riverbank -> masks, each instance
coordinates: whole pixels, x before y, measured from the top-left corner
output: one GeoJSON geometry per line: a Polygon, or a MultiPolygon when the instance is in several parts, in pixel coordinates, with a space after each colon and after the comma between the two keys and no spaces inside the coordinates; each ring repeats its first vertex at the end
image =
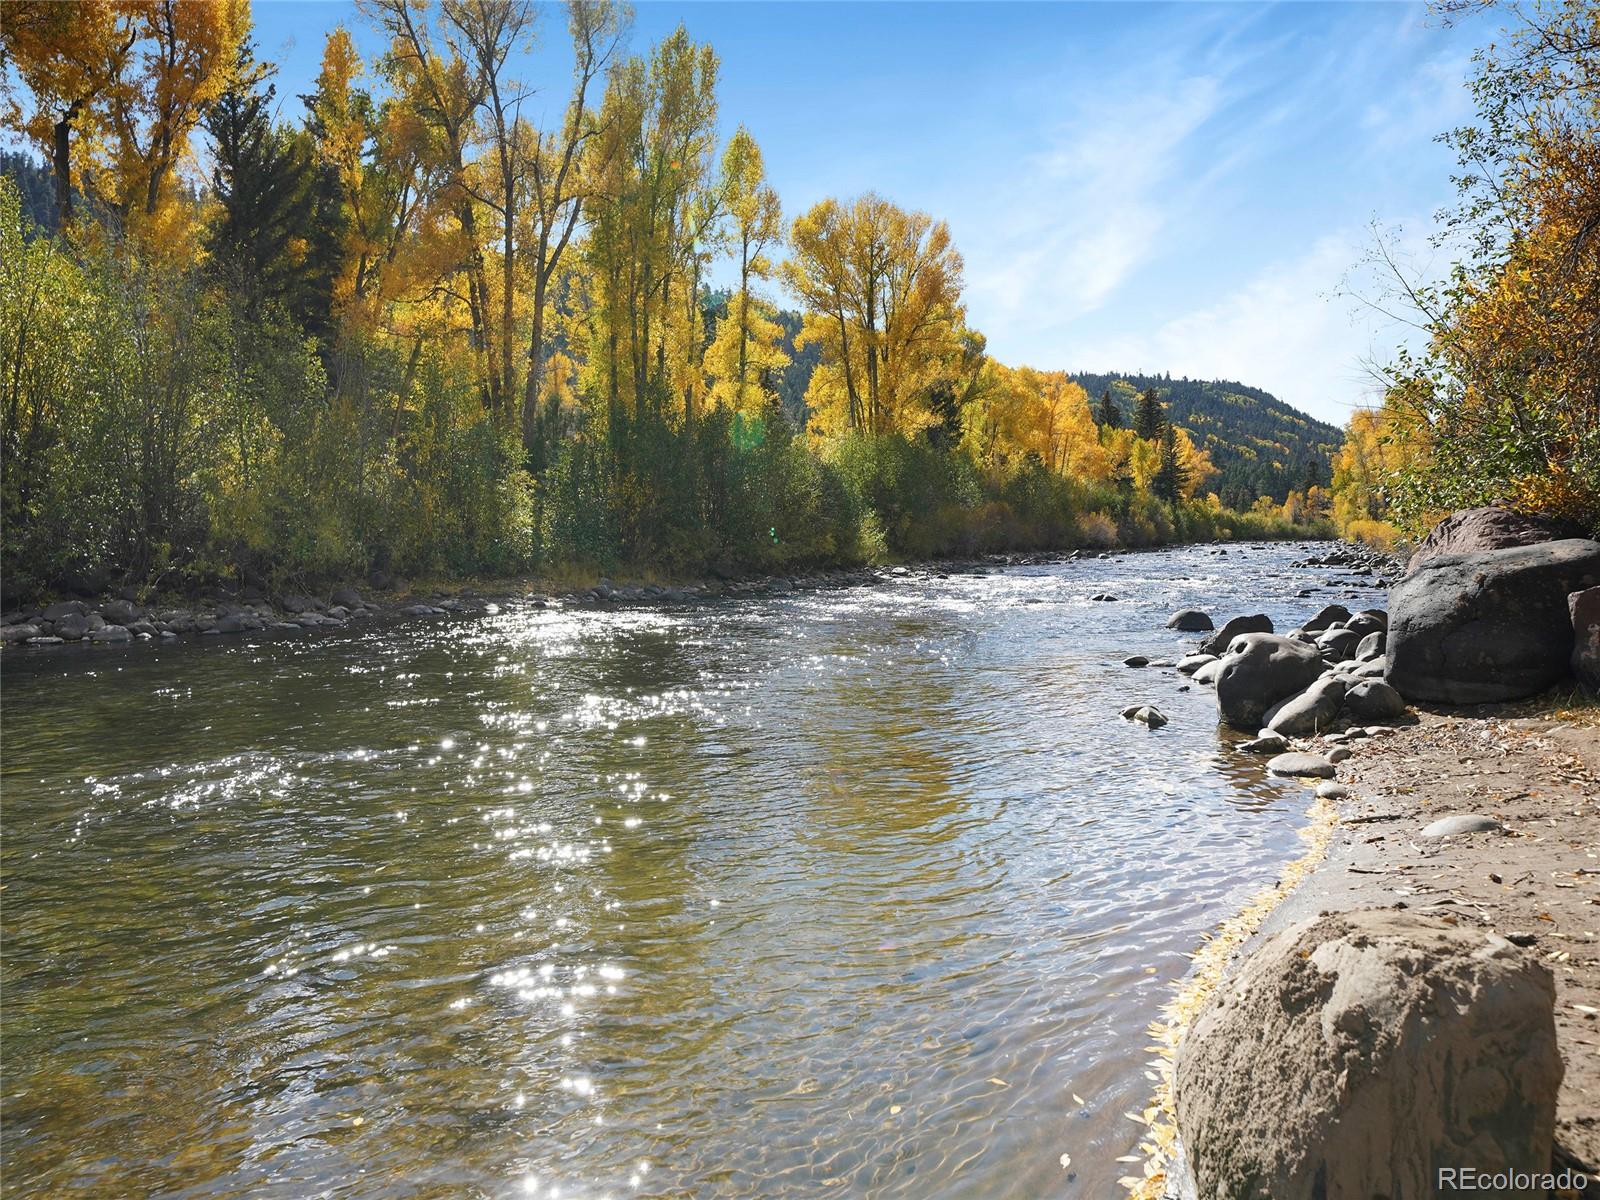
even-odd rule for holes
{"type": "MultiPolygon", "coordinates": [[[[1557,1104],[1557,1165],[1595,1172],[1600,1162],[1600,706],[1570,691],[1530,703],[1462,709],[1417,709],[1414,722],[1370,737],[1338,741],[1353,753],[1339,764],[1337,785],[1322,784],[1309,810],[1306,854],[1287,868],[1277,884],[1223,926],[1196,956],[1196,967],[1156,1033],[1161,1048],[1159,1093],[1145,1117],[1152,1127],[1145,1175],[1127,1181],[1135,1196],[1182,1196],[1180,1150],[1172,1121],[1171,1059],[1189,1024],[1219,985],[1267,937],[1323,913],[1375,908],[1402,909],[1489,931],[1534,951],[1555,977],[1557,1037],[1566,1071],[1557,1104]],[[1429,826],[1445,817],[1487,817],[1484,830],[1443,836],[1429,826]]],[[[1307,750],[1326,750],[1331,740],[1319,737],[1296,743],[1307,750]]]]}
{"type": "MultiPolygon", "coordinates": [[[[345,585],[318,592],[287,590],[269,594],[257,586],[193,596],[142,597],[129,589],[107,599],[65,598],[12,610],[0,617],[0,645],[46,647],[68,643],[109,644],[263,632],[278,634],[334,629],[376,621],[487,615],[510,603],[523,602],[539,607],[685,604],[730,597],[754,597],[878,584],[889,579],[919,575],[937,578],[1009,568],[1120,559],[1129,555],[1160,552],[1170,546],[1120,550],[1013,553],[895,565],[831,569],[794,575],[716,576],[680,582],[637,579],[618,583],[605,576],[488,579],[414,585],[380,578],[377,589],[345,585]]],[[[1300,548],[1314,552],[1296,565],[1348,571],[1346,578],[1325,581],[1329,587],[1386,587],[1386,576],[1395,574],[1387,558],[1361,547],[1304,542],[1300,548]]],[[[1211,553],[1218,556],[1282,542],[1212,544],[1211,553]]]]}

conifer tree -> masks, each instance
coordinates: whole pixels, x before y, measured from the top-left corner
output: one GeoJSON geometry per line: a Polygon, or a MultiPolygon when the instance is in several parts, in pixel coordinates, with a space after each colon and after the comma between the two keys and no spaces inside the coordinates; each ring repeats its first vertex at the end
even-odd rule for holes
{"type": "Polygon", "coordinates": [[[1166,423],[1160,434],[1160,453],[1159,466],[1151,484],[1151,490],[1155,495],[1169,504],[1176,504],[1182,496],[1188,480],[1188,470],[1183,461],[1180,451],[1175,427],[1166,423]]]}
{"type": "Polygon", "coordinates": [[[1161,403],[1154,388],[1148,388],[1139,398],[1134,419],[1134,430],[1140,438],[1153,441],[1160,438],[1167,424],[1164,413],[1164,407],[1161,403]]]}
{"type": "Polygon", "coordinates": [[[1122,418],[1120,410],[1113,400],[1110,390],[1106,389],[1101,396],[1096,414],[1096,422],[1104,428],[1113,429],[1120,428],[1122,424],[1122,418]]]}

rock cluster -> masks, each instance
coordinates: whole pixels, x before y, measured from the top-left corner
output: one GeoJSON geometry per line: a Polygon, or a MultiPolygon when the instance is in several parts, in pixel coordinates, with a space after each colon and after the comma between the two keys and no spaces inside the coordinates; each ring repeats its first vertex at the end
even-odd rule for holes
{"type": "Polygon", "coordinates": [[[184,634],[220,635],[269,630],[282,631],[338,627],[374,616],[382,610],[366,602],[351,589],[344,588],[335,593],[332,604],[293,592],[281,595],[275,604],[263,598],[246,601],[220,598],[202,606],[184,607],[144,606],[124,596],[110,599],[93,608],[83,600],[60,601],[44,607],[6,614],[0,629],[0,643],[45,645],[78,641],[113,643],[174,638],[184,634]]]}

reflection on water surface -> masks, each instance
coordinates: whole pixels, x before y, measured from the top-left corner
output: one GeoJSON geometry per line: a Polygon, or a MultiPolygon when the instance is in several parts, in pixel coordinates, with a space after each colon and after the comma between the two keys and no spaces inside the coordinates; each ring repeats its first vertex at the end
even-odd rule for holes
{"type": "Polygon", "coordinates": [[[1212,697],[1168,672],[1122,667],[1131,652],[1175,654],[1186,641],[1161,626],[1179,605],[1294,616],[1288,547],[1215,558],[1199,549],[665,611],[541,611],[510,605],[493,617],[318,637],[7,654],[4,664],[4,1147],[8,1193],[21,1196],[1025,1197],[1110,1194],[1142,1130],[1122,1115],[1147,1097],[1145,1033],[1200,936],[1292,855],[1305,793],[1240,759],[1216,729],[1212,697]],[[1117,716],[1133,700],[1158,702],[1172,722],[1154,734],[1117,716]]]}

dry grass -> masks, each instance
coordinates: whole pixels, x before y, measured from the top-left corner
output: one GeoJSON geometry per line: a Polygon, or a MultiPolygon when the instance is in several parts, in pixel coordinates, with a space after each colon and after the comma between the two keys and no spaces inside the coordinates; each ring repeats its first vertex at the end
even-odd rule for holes
{"type": "Polygon", "coordinates": [[[1194,964],[1176,997],[1163,1009],[1163,1019],[1150,1026],[1156,1058],[1151,1062],[1159,1081],[1150,1105],[1140,1114],[1128,1114],[1146,1125],[1149,1132],[1139,1149],[1147,1156],[1142,1176],[1127,1176],[1119,1181],[1138,1200],[1159,1200],[1166,1193],[1167,1171],[1176,1156],[1178,1144],[1174,1091],[1175,1054],[1182,1037],[1216,991],[1234,954],[1253,936],[1270,913],[1323,858],[1338,822],[1337,805],[1321,798],[1308,809],[1309,823],[1300,831],[1307,850],[1286,867],[1275,884],[1254,896],[1240,913],[1226,921],[1192,957],[1194,964]]]}

